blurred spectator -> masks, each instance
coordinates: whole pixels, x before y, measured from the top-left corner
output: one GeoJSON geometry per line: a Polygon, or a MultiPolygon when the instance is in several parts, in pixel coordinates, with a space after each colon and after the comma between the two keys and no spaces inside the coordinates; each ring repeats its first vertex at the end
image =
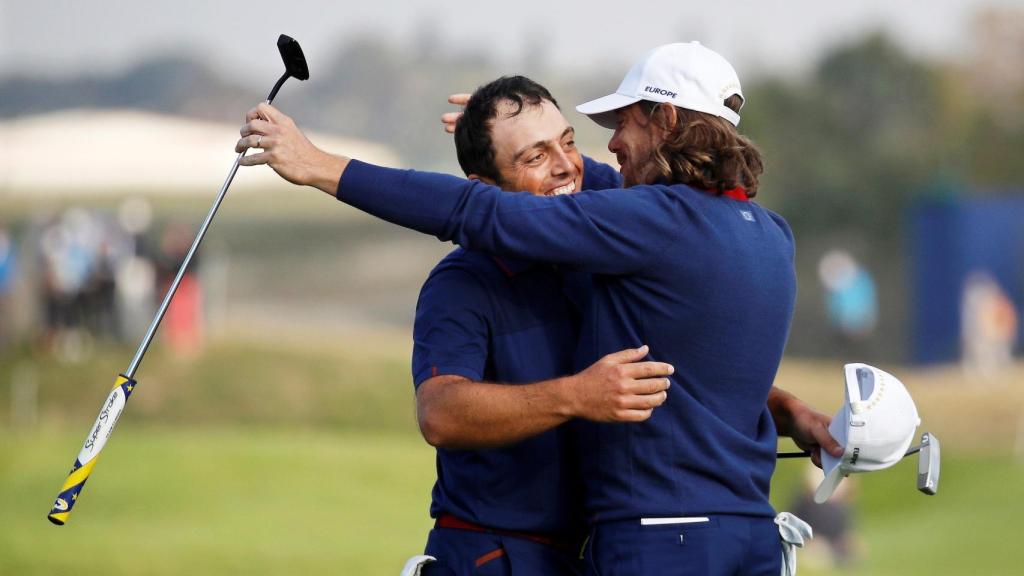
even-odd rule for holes
{"type": "Polygon", "coordinates": [[[87,330],[94,336],[119,339],[121,334],[119,317],[115,299],[116,295],[115,273],[119,263],[124,258],[125,240],[123,232],[110,222],[102,222],[101,234],[95,247],[94,265],[82,299],[87,330]]]}
{"type": "Polygon", "coordinates": [[[17,276],[16,247],[8,231],[4,226],[0,225],[0,352],[6,347],[12,336],[11,326],[13,321],[12,316],[11,302],[17,276]]]}
{"type": "Polygon", "coordinates": [[[868,271],[858,263],[851,254],[842,250],[831,250],[824,255],[819,263],[819,277],[826,290],[826,300],[828,315],[831,324],[843,339],[849,341],[858,341],[867,339],[874,331],[877,322],[878,312],[877,293],[874,280],[868,271]]]}
{"type": "Polygon", "coordinates": [[[39,292],[42,302],[44,324],[43,343],[46,348],[63,360],[77,360],[86,354],[94,337],[119,339],[124,335],[117,305],[117,273],[134,249],[131,240],[118,223],[108,216],[97,211],[75,207],[67,210],[59,217],[43,225],[38,242],[40,263],[39,292]]]}
{"type": "Polygon", "coordinates": [[[48,349],[64,360],[78,360],[83,356],[88,345],[87,335],[83,329],[84,320],[83,307],[84,294],[95,264],[95,256],[92,246],[95,234],[90,216],[84,209],[73,208],[47,226],[40,237],[39,253],[42,260],[42,287],[45,323],[44,342],[48,349]]]}
{"type": "MultiPolygon", "coordinates": [[[[165,341],[174,353],[189,355],[197,353],[202,346],[203,326],[203,301],[200,281],[196,272],[199,261],[197,253],[184,274],[162,323],[165,341]]],[[[161,252],[158,262],[159,293],[163,296],[169,288],[194,239],[192,230],[182,223],[172,223],[167,226],[161,238],[161,252]]]]}
{"type": "Polygon", "coordinates": [[[968,277],[964,287],[961,311],[962,343],[962,358],[964,369],[970,373],[989,377],[1012,364],[1018,333],[1018,310],[994,277],[983,271],[974,271],[968,277]]]}
{"type": "Polygon", "coordinates": [[[801,561],[825,568],[851,568],[859,562],[860,552],[854,529],[854,518],[852,502],[855,496],[856,478],[849,477],[839,484],[832,496],[824,503],[820,505],[814,502],[814,493],[823,476],[821,470],[809,463],[798,486],[790,511],[811,525],[814,531],[814,538],[806,545],[806,549],[801,556],[801,561]]]}
{"type": "Polygon", "coordinates": [[[122,336],[127,340],[133,341],[142,337],[151,322],[156,306],[156,272],[150,248],[146,245],[145,234],[150,228],[152,220],[152,206],[146,198],[138,197],[125,200],[118,209],[118,220],[122,229],[127,233],[128,247],[124,258],[120,260],[115,273],[116,298],[122,329],[122,336]]]}

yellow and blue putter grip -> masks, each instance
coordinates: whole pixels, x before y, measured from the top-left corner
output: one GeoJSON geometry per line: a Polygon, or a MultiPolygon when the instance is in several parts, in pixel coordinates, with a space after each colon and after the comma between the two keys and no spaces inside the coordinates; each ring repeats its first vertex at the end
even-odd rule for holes
{"type": "Polygon", "coordinates": [[[65,525],[78,497],[94,466],[100,453],[110,436],[137,381],[120,374],[116,380],[114,386],[103,405],[95,423],[92,428],[48,516],[49,521],[57,525],[65,525]]]}

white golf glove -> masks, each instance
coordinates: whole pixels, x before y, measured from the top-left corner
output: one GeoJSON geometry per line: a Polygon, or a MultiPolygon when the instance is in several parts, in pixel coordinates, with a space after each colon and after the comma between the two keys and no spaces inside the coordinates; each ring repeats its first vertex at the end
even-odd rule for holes
{"type": "Polygon", "coordinates": [[[797,570],[796,547],[803,547],[805,540],[813,539],[813,530],[810,525],[793,514],[786,512],[781,512],[775,518],[774,522],[778,525],[781,539],[783,561],[781,571],[781,576],[795,576],[797,570]]]}
{"type": "Polygon", "coordinates": [[[436,558],[428,555],[418,555],[409,559],[404,566],[399,576],[421,576],[422,569],[425,565],[436,561],[436,558]]]}

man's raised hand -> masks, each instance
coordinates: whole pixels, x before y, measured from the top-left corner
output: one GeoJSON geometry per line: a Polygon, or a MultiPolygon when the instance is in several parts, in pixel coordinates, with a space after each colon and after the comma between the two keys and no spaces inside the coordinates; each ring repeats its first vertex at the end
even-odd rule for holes
{"type": "MultiPolygon", "coordinates": [[[[454,133],[456,124],[458,120],[462,115],[463,111],[460,109],[459,111],[446,113],[442,114],[441,119],[445,132],[450,133],[454,133]]],[[[464,93],[459,93],[448,96],[448,102],[464,108],[472,94],[464,93]]]]}
{"type": "Polygon", "coordinates": [[[241,138],[236,144],[235,151],[241,153],[251,148],[263,149],[259,153],[247,155],[240,162],[241,166],[268,165],[284,179],[294,184],[314,186],[332,195],[336,194],[339,179],[348,162],[348,158],[329,154],[316,147],[296,125],[291,118],[269,104],[261,103],[246,114],[246,123],[240,130],[241,138]]]}

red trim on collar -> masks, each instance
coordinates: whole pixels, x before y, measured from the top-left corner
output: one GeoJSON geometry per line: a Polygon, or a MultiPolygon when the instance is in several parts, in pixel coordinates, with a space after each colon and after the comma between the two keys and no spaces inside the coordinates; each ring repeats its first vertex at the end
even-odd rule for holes
{"type": "Polygon", "coordinates": [[[745,202],[749,202],[749,199],[744,188],[740,187],[739,187],[723,191],[721,195],[732,199],[745,202]]]}

